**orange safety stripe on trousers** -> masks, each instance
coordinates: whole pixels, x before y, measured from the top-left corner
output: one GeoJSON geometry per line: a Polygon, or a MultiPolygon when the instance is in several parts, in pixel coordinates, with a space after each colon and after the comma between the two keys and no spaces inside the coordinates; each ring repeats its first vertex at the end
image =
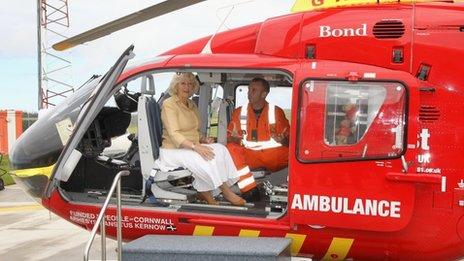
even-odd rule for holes
{"type": "Polygon", "coordinates": [[[237,184],[239,188],[242,193],[246,192],[256,187],[257,186],[254,178],[252,174],[253,173],[248,173],[248,174],[240,176],[238,181],[237,184]]]}
{"type": "Polygon", "coordinates": [[[250,169],[249,166],[246,166],[242,168],[237,170],[238,176],[240,177],[246,175],[250,173],[250,169]]]}

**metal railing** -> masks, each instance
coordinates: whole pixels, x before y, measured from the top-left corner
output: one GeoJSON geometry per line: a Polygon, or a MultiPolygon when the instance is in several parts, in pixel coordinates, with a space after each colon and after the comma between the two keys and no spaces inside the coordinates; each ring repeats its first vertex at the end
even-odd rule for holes
{"type": "Polygon", "coordinates": [[[121,208],[121,176],[127,176],[131,173],[127,170],[123,170],[118,172],[114,179],[110,189],[100,212],[94,225],[89,239],[86,245],[84,253],[84,261],[88,261],[90,249],[95,238],[98,228],[100,227],[102,253],[101,260],[106,260],[106,246],[105,217],[105,213],[108,206],[110,200],[114,192],[115,188],[117,188],[116,196],[117,204],[117,211],[116,215],[117,221],[117,239],[118,247],[117,251],[118,255],[116,260],[121,261],[122,252],[122,239],[121,208]]]}

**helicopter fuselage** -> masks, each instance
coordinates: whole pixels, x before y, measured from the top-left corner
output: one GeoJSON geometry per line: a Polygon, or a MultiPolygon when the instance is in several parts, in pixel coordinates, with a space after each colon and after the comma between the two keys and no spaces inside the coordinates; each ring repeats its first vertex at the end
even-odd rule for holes
{"type": "MultiPolygon", "coordinates": [[[[148,234],[223,236],[292,237],[292,254],[327,260],[342,260],[349,258],[363,260],[453,260],[464,256],[464,166],[460,163],[464,148],[464,132],[462,112],[464,78],[461,69],[464,58],[464,5],[440,3],[410,5],[391,5],[341,8],[294,14],[270,19],[264,22],[235,29],[200,39],[168,51],[153,61],[126,69],[118,78],[117,85],[147,72],[182,71],[272,70],[289,77],[292,90],[289,155],[287,208],[277,219],[225,214],[167,210],[159,207],[124,206],[122,219],[124,240],[132,240],[148,234]],[[357,139],[348,141],[341,136],[338,124],[344,120],[352,120],[346,108],[352,105],[359,107],[357,118],[349,130],[357,139]]],[[[92,229],[100,208],[98,204],[80,203],[62,191],[51,172],[59,153],[51,152],[41,155],[47,160],[37,161],[37,166],[23,164],[28,158],[14,150],[10,157],[14,169],[41,169],[37,175],[18,175],[17,180],[26,181],[30,190],[38,196],[48,180],[48,188],[42,199],[42,204],[58,215],[86,229],[92,229]]],[[[111,207],[107,212],[108,236],[116,236],[115,208],[111,207]]],[[[24,134],[17,144],[39,145],[28,140],[34,139],[33,130],[24,134]]]]}

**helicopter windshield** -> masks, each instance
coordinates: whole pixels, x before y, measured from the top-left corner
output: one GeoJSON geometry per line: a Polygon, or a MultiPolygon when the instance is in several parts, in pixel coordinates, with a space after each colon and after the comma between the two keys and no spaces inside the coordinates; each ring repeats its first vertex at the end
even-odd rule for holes
{"type": "Polygon", "coordinates": [[[97,115],[98,113],[97,108],[101,107],[106,102],[107,98],[113,94],[116,90],[112,88],[115,84],[118,78],[124,69],[128,61],[135,56],[133,53],[134,46],[130,46],[120,57],[115,64],[101,80],[95,89],[92,90],[91,98],[86,101],[78,114],[74,124],[72,124],[66,119],[56,125],[62,143],[66,145],[57,161],[58,162],[57,166],[54,170],[54,178],[58,180],[66,181],[69,177],[73,168],[74,168],[82,154],[75,149],[81,139],[84,135],[87,129],[97,115]]]}
{"type": "Polygon", "coordinates": [[[89,81],[77,90],[58,105],[40,113],[39,118],[18,140],[10,153],[10,162],[13,169],[26,169],[49,166],[55,163],[67,139],[65,135],[70,133],[78,114],[82,107],[84,101],[88,99],[91,93],[100,82],[101,77],[97,77],[89,81]]]}

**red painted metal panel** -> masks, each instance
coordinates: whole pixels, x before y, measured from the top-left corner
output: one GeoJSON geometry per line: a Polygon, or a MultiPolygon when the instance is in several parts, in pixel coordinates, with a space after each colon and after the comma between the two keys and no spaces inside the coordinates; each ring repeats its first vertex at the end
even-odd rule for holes
{"type": "Polygon", "coordinates": [[[213,53],[218,53],[241,54],[250,54],[254,52],[257,37],[261,24],[259,23],[242,27],[235,29],[216,35],[213,39],[211,44],[211,48],[213,53]]]}
{"type": "Polygon", "coordinates": [[[410,44],[412,27],[411,22],[412,12],[410,6],[395,6],[390,8],[386,7],[377,8],[375,7],[350,9],[334,9],[325,11],[309,13],[305,14],[302,22],[301,41],[300,49],[304,49],[307,44],[314,44],[316,47],[316,58],[321,59],[343,61],[374,65],[398,70],[409,71],[410,44]],[[372,32],[375,24],[385,20],[397,20],[402,22],[406,28],[404,34],[401,38],[395,39],[377,39],[372,32]],[[393,47],[403,47],[405,59],[403,63],[392,63],[392,57],[393,47]],[[328,36],[329,33],[338,33],[346,31],[350,34],[340,35],[342,36],[328,36]],[[372,15],[365,15],[369,13],[372,15]]]}
{"type": "Polygon", "coordinates": [[[0,153],[3,154],[7,154],[8,152],[8,142],[7,123],[7,112],[5,111],[0,111],[0,153]]]}
{"type": "Polygon", "coordinates": [[[266,54],[279,57],[298,58],[303,56],[302,49],[300,48],[301,28],[301,20],[304,14],[297,14],[295,15],[285,16],[272,19],[264,22],[259,33],[259,37],[256,46],[255,54],[266,54]]]}
{"type": "MultiPolygon", "coordinates": [[[[346,146],[346,150],[350,150],[360,156],[357,161],[346,161],[335,158],[329,162],[312,162],[305,163],[296,161],[291,163],[294,171],[290,175],[290,191],[289,199],[291,219],[293,224],[309,224],[361,230],[382,231],[397,231],[406,227],[410,222],[414,208],[415,187],[410,184],[393,184],[385,179],[386,172],[394,170],[401,171],[401,163],[399,159],[388,159],[389,169],[378,165],[375,160],[363,160],[361,155],[363,150],[361,144],[346,146]],[[389,205],[388,215],[381,204],[389,205]],[[374,204],[378,210],[372,211],[367,211],[374,204]]],[[[306,98],[305,94],[300,92],[301,110],[299,125],[295,128],[301,128],[299,133],[292,133],[297,140],[298,151],[303,150],[298,156],[303,162],[307,152],[315,159],[320,156],[328,157],[321,149],[331,150],[324,142],[325,109],[322,103],[315,103],[318,107],[306,111],[304,105],[306,98]],[[311,128],[312,132],[304,132],[306,128],[311,128]]],[[[318,66],[328,68],[332,68],[333,72],[348,70],[357,71],[361,76],[365,72],[378,72],[376,68],[364,68],[353,64],[339,63],[333,63],[330,67],[320,62],[318,66]]],[[[375,147],[371,150],[382,149],[382,137],[370,137],[369,133],[375,133],[375,127],[371,126],[362,141],[367,142],[371,139],[376,142],[370,142],[369,147],[375,147]]],[[[324,76],[323,72],[304,71],[299,74],[303,80],[308,77],[320,78],[324,76]]],[[[318,93],[316,86],[312,95],[325,101],[326,93],[318,93]]],[[[294,91],[300,90],[301,81],[295,81],[294,91]]],[[[384,80],[380,74],[376,80],[384,80]]],[[[394,76],[386,79],[402,79],[394,76]]],[[[387,125],[388,131],[392,128],[387,125]]],[[[384,142],[388,145],[393,143],[384,142]]],[[[387,96],[385,103],[389,100],[387,96]]]]}
{"type": "MultiPolygon", "coordinates": [[[[247,54],[251,54],[254,50],[258,32],[261,24],[257,23],[219,33],[211,40],[211,50],[215,53],[226,53],[247,54]]],[[[161,54],[164,55],[187,54],[199,54],[203,50],[210,39],[211,35],[206,37],[202,38],[180,46],[161,54]]]]}
{"type": "Polygon", "coordinates": [[[422,174],[406,173],[402,173],[389,172],[386,176],[387,180],[389,180],[393,182],[404,182],[417,183],[421,183],[428,184],[426,183],[436,184],[440,184],[441,180],[441,176],[440,175],[428,174],[422,174]]]}

